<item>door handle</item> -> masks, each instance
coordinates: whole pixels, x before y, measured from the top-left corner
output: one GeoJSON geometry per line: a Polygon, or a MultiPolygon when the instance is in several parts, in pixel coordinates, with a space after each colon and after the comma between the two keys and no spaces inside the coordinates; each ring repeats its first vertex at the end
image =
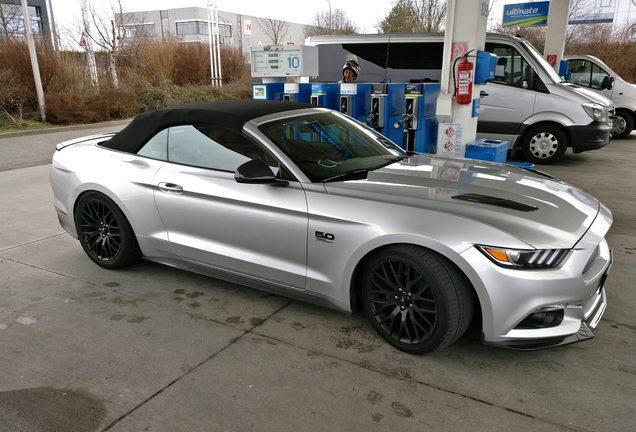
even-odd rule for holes
{"type": "Polygon", "coordinates": [[[179,194],[183,193],[183,189],[182,186],[172,183],[170,183],[162,182],[158,184],[158,187],[161,191],[169,193],[179,194]]]}
{"type": "Polygon", "coordinates": [[[489,94],[483,90],[481,90],[480,93],[480,98],[483,97],[488,96],[489,94]]]}

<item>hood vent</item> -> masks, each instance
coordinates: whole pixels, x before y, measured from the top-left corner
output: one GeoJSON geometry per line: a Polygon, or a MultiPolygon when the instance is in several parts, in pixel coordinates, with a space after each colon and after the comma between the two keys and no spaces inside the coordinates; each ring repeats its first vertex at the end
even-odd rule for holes
{"type": "Polygon", "coordinates": [[[454,199],[490,205],[502,207],[526,212],[538,210],[538,207],[533,206],[514,201],[496,197],[472,193],[465,193],[452,196],[451,198],[454,199]]]}

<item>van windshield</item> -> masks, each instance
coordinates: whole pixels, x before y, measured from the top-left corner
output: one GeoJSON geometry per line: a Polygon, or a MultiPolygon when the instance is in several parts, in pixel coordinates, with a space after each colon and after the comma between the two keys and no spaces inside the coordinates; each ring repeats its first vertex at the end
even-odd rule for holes
{"type": "Polygon", "coordinates": [[[546,61],[536,49],[533,45],[526,41],[522,41],[524,46],[533,57],[536,62],[541,66],[550,78],[554,83],[559,83],[564,81],[561,78],[551,65],[546,61]]]}

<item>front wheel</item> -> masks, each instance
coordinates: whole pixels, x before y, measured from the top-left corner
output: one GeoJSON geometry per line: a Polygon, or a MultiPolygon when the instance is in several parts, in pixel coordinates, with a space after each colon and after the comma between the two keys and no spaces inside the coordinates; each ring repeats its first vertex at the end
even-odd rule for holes
{"type": "Polygon", "coordinates": [[[559,160],[567,150],[567,138],[564,132],[556,126],[548,125],[538,125],[529,129],[525,135],[521,144],[524,156],[527,161],[537,164],[550,164],[559,160]]]}
{"type": "Polygon", "coordinates": [[[396,245],[384,249],[372,257],[366,265],[361,287],[364,311],[371,324],[385,340],[395,347],[403,351],[415,354],[427,353],[451,344],[465,332],[472,318],[473,310],[473,300],[472,293],[465,278],[446,260],[435,253],[414,245],[396,245]]]}
{"type": "Polygon", "coordinates": [[[130,265],[138,261],[140,257],[140,251],[133,231],[124,214],[112,200],[101,193],[89,192],[82,195],[78,201],[74,213],[76,228],[81,245],[87,255],[96,263],[104,268],[115,269],[130,265]]]}
{"type": "Polygon", "coordinates": [[[611,133],[613,139],[620,139],[630,134],[633,129],[634,125],[634,121],[631,115],[627,112],[621,110],[617,111],[613,118],[613,127],[611,133]]]}

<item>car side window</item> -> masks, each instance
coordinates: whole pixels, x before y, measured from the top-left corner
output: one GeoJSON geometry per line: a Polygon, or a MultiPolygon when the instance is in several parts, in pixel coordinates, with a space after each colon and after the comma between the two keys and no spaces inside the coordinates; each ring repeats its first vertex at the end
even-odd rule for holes
{"type": "Polygon", "coordinates": [[[485,50],[498,56],[494,82],[522,88],[523,84],[523,71],[528,64],[526,61],[516,49],[508,45],[491,43],[487,43],[485,50]]]}
{"type": "Polygon", "coordinates": [[[164,129],[154,136],[139,150],[137,154],[154,159],[163,160],[167,160],[168,129],[164,129]]]}
{"type": "Polygon", "coordinates": [[[168,133],[168,161],[175,163],[224,171],[233,172],[242,164],[253,159],[259,159],[264,161],[277,173],[278,163],[263,149],[240,133],[231,129],[210,125],[184,125],[170,127],[168,133]]]}
{"type": "Polygon", "coordinates": [[[570,60],[569,62],[568,71],[570,75],[569,81],[575,84],[582,86],[590,87],[591,81],[591,62],[584,60],[570,60]]]}

